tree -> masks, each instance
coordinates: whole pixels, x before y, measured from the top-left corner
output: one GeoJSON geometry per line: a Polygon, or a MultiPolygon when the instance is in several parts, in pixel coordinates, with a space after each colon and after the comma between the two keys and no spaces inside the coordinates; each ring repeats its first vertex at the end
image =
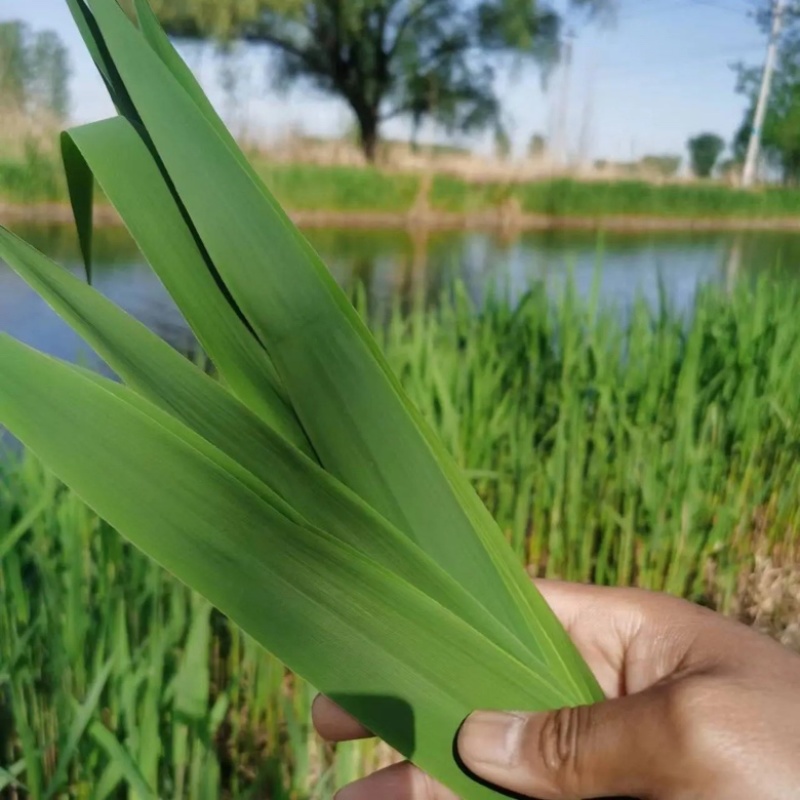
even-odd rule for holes
{"type": "MultiPolygon", "coordinates": [[[[374,161],[382,123],[397,116],[409,119],[415,131],[427,119],[451,131],[470,132],[495,124],[500,113],[493,80],[499,67],[513,58],[529,61],[546,71],[556,63],[560,54],[561,17],[551,7],[528,0],[212,0],[154,0],[154,8],[170,33],[178,37],[236,39],[268,44],[276,58],[278,82],[284,86],[299,79],[346,102],[356,118],[364,154],[374,161]]],[[[569,5],[588,19],[609,8],[614,0],[568,0],[569,5]]]]}
{"type": "Polygon", "coordinates": [[[700,178],[706,178],[710,177],[717,162],[725,147],[725,141],[715,133],[702,133],[688,140],[687,146],[689,151],[692,169],[695,175],[700,178]]]}
{"type": "Polygon", "coordinates": [[[507,161],[510,157],[512,153],[512,141],[507,129],[500,121],[495,125],[494,134],[494,145],[495,155],[498,160],[507,161]]]}
{"type": "Polygon", "coordinates": [[[643,171],[665,178],[671,178],[676,175],[680,167],[682,159],[679,155],[664,154],[662,155],[646,155],[641,158],[639,165],[643,171]]]}
{"type": "Polygon", "coordinates": [[[61,120],[67,116],[69,108],[69,86],[70,68],[67,50],[58,35],[51,31],[33,33],[21,22],[0,23],[0,105],[30,114],[49,113],[61,120]]]}
{"type": "Polygon", "coordinates": [[[546,137],[538,133],[534,133],[529,141],[528,148],[528,154],[531,159],[541,159],[546,156],[548,149],[548,143],[546,137]]]}
{"type": "MultiPolygon", "coordinates": [[[[761,134],[761,152],[763,160],[787,183],[800,182],[800,3],[791,4],[786,19],[786,28],[780,44],[767,112],[761,134]]],[[[741,126],[735,134],[732,147],[736,159],[743,162],[751,134],[757,98],[762,76],[762,65],[752,66],[739,63],[734,66],[737,76],[737,91],[747,97],[749,101],[741,126]]],[[[763,13],[760,18],[762,25],[766,24],[766,18],[763,13]]]]}
{"type": "Polygon", "coordinates": [[[24,106],[29,78],[29,65],[26,49],[26,28],[21,22],[13,21],[0,24],[0,104],[8,107],[20,109],[24,106]]]}

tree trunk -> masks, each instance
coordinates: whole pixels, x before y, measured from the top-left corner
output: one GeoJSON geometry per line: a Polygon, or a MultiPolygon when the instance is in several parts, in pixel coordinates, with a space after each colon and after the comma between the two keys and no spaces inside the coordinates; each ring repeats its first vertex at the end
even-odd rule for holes
{"type": "Polygon", "coordinates": [[[379,123],[377,111],[367,110],[358,114],[361,148],[368,163],[372,164],[376,162],[379,140],[379,123]]]}

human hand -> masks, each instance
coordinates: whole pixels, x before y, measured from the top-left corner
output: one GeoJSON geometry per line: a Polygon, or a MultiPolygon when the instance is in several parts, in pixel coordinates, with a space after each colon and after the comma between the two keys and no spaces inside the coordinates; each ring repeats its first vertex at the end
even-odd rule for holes
{"type": "MultiPolygon", "coordinates": [[[[458,734],[458,752],[466,767],[476,776],[503,789],[541,800],[563,800],[619,796],[658,800],[787,800],[800,798],[800,658],[772,640],[740,624],[676,598],[632,589],[607,589],[545,581],[536,584],[577,645],[609,699],[596,705],[537,714],[479,711],[469,717],[458,734]]],[[[456,800],[451,792],[407,762],[388,767],[343,789],[335,800],[456,800]]],[[[369,732],[327,698],[319,696],[312,709],[316,730],[329,741],[344,741],[370,736],[369,732]]]]}

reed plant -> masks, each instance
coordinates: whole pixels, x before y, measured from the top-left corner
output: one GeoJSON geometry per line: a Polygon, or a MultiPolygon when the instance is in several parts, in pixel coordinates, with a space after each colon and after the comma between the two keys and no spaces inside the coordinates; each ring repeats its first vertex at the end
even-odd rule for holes
{"type": "MultiPolygon", "coordinates": [[[[467,775],[454,755],[453,744],[462,721],[475,707],[556,708],[601,700],[599,685],[558,620],[529,580],[472,486],[400,385],[373,337],[317,255],[256,174],[143,0],[136,1],[134,22],[115,0],[67,0],[75,21],[119,115],[64,133],[61,151],[87,274],[91,279],[93,183],[100,185],[219,370],[220,381],[205,375],[132,317],[14,235],[0,227],[0,255],[76,329],[122,379],[122,384],[44,356],[7,337],[0,337],[0,420],[106,522],[396,749],[468,800],[488,800],[498,793],[467,775]]],[[[118,651],[106,659],[85,701],[101,693],[105,677],[125,658],[118,651]]],[[[104,728],[109,747],[122,744],[118,731],[104,728]]]]}
{"type": "MultiPolygon", "coordinates": [[[[729,294],[714,286],[703,291],[688,314],[639,303],[629,315],[577,296],[571,285],[556,299],[535,287],[514,307],[496,293],[476,308],[459,287],[428,307],[418,304],[371,320],[373,331],[404,387],[474,484],[514,548],[517,558],[541,575],[666,590],[728,611],[760,558],[790,567],[799,563],[799,400],[792,377],[800,367],[800,327],[795,320],[800,288],[764,277],[729,294]]],[[[122,540],[28,454],[8,454],[0,469],[0,597],[0,787],[19,779],[33,796],[303,798],[327,800],[341,784],[376,767],[387,756],[374,743],[329,747],[317,740],[308,726],[312,689],[259,648],[250,637],[122,540]]],[[[358,307],[369,317],[363,296],[358,307]]]]}

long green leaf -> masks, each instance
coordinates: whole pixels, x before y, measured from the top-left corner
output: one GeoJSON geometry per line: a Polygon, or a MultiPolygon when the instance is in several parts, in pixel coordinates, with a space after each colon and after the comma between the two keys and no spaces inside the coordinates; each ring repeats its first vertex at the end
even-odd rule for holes
{"type": "Polygon", "coordinates": [[[62,746],[59,751],[59,755],[55,770],[44,798],[50,798],[63,789],[62,784],[66,778],[68,769],[78,745],[98,707],[100,698],[113,666],[113,659],[109,659],[95,678],[86,696],[80,705],[76,705],[75,714],[62,746]]]}
{"type": "MultiPolygon", "coordinates": [[[[400,575],[505,648],[523,662],[528,654],[520,641],[497,625],[495,619],[475,600],[468,588],[461,587],[428,556],[333,477],[274,432],[221,387],[142,325],[94,290],[54,264],[29,245],[0,227],[0,255],[90,344],[140,397],[127,393],[127,401],[147,410],[147,399],[176,418],[162,417],[161,424],[179,431],[178,419],[205,439],[199,448],[212,444],[234,461],[226,466],[285,515],[323,529],[400,575]]],[[[532,682],[557,693],[555,678],[545,671],[530,675],[532,682]]],[[[112,393],[121,389],[88,372],[86,378],[99,381],[112,393]]]]}
{"type": "Polygon", "coordinates": [[[157,794],[148,785],[131,755],[114,734],[110,731],[99,721],[94,721],[89,728],[89,734],[106,753],[115,769],[115,776],[118,775],[127,782],[128,786],[133,792],[137,800],[155,800],[157,794]]]}
{"type": "Polygon", "coordinates": [[[376,732],[468,800],[495,797],[495,793],[464,776],[451,754],[453,739],[462,720],[475,706],[542,709],[552,700],[531,689],[530,671],[428,596],[333,537],[291,522],[230,473],[220,453],[221,463],[198,450],[188,427],[183,437],[161,424],[164,414],[153,407],[151,415],[125,400],[123,388],[107,385],[0,336],[0,419],[96,511],[182,580],[190,584],[302,676],[342,704],[376,732]],[[236,581],[220,579],[235,574],[236,581]]]}
{"type": "Polygon", "coordinates": [[[94,190],[94,176],[69,136],[62,134],[61,139],[61,152],[79,243],[85,267],[87,280],[91,283],[92,277],[93,210],[94,190]]]}
{"type": "Polygon", "coordinates": [[[598,697],[568,640],[540,601],[537,615],[515,600],[507,582],[514,582],[518,592],[534,596],[521,569],[512,570],[513,558],[492,522],[488,531],[475,528],[453,483],[460,480],[463,492],[471,491],[463,478],[445,474],[434,451],[388,375],[367,331],[322,264],[299,243],[298,234],[244,169],[195,104],[114,3],[92,0],[87,2],[112,53],[120,75],[157,151],[208,252],[236,302],[268,350],[322,464],[422,546],[463,585],[469,585],[480,601],[510,630],[533,632],[527,639],[533,657],[560,668],[562,680],[573,683],[576,703],[598,697]],[[567,670],[558,651],[569,653],[567,670]]]}
{"type": "MultiPolygon", "coordinates": [[[[197,334],[200,342],[234,392],[293,443],[310,453],[311,447],[280,385],[280,381],[267,354],[221,293],[187,225],[147,147],[128,122],[121,117],[71,130],[64,135],[64,151],[71,154],[70,165],[80,175],[89,170],[123,219],[137,244],[197,334]]],[[[75,200],[77,206],[83,210],[86,203],[75,200]]],[[[86,226],[79,222],[79,231],[86,226]]]]}

